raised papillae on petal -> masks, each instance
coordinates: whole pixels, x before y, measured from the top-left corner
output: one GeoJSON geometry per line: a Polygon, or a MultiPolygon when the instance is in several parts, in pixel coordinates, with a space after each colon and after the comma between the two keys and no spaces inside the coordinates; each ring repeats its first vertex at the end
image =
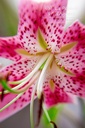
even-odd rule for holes
{"type": "Polygon", "coordinates": [[[50,107],[56,104],[61,103],[69,103],[73,102],[72,98],[65,92],[64,91],[63,89],[59,89],[61,88],[56,86],[54,92],[51,91],[49,87],[49,85],[47,85],[46,87],[45,85],[44,91],[45,105],[46,103],[47,107],[50,107]]]}
{"type": "MultiPolygon", "coordinates": [[[[2,89],[3,89],[1,85],[0,86],[0,121],[8,117],[16,112],[20,110],[24,107],[30,102],[31,98],[32,88],[32,84],[31,86],[28,90],[27,88],[27,91],[24,92],[17,95],[18,94],[7,93],[7,95],[5,90],[4,90],[3,94],[3,98],[2,102],[1,99],[2,93],[1,95],[2,89]],[[7,107],[8,106],[10,107],[7,107]]],[[[38,56],[36,59],[36,57],[34,58],[32,60],[32,57],[30,61],[30,59],[23,59],[9,66],[8,66],[0,71],[0,74],[4,74],[4,75],[8,73],[10,73],[9,78],[8,80],[11,81],[15,81],[20,80],[26,76],[27,74],[31,72],[35,64],[38,59],[38,56]]],[[[10,87],[14,88],[15,87],[16,89],[17,84],[10,84],[10,87]]],[[[33,85],[34,87],[35,83],[35,81],[33,85]]],[[[26,87],[26,84],[22,85],[24,86],[25,85],[26,87]]]]}
{"type": "Polygon", "coordinates": [[[69,76],[65,75],[63,79],[64,79],[63,88],[65,88],[65,91],[72,93],[78,96],[82,96],[85,97],[85,26],[80,23],[78,21],[76,22],[66,30],[66,31],[63,38],[63,47],[67,45],[71,45],[71,47],[74,43],[74,47],[70,49],[70,50],[63,53],[64,52],[60,52],[62,53],[56,56],[59,61],[59,65],[64,66],[64,67],[72,72],[73,72],[74,76],[69,76]]]}
{"type": "Polygon", "coordinates": [[[18,95],[13,94],[9,93],[11,94],[5,94],[3,100],[3,102],[0,101],[0,122],[7,118],[15,113],[19,111],[29,104],[31,99],[32,87],[30,87],[27,91],[18,95]],[[6,105],[10,104],[9,107],[6,106],[6,105]],[[8,108],[4,108],[6,107],[8,108]],[[3,111],[2,109],[3,107],[3,111]]]}
{"type": "Polygon", "coordinates": [[[13,36],[15,37],[9,37],[5,38],[7,37],[0,38],[0,56],[3,57],[4,57],[8,59],[16,61],[20,59],[22,57],[14,51],[17,49],[22,47],[21,46],[17,37],[18,36],[13,36]]]}
{"type": "Polygon", "coordinates": [[[58,52],[62,42],[61,43],[61,39],[63,32],[63,30],[65,22],[65,17],[67,2],[67,0],[51,0],[47,2],[41,2],[39,3],[33,0],[25,0],[21,2],[20,7],[19,15],[20,17],[19,22],[19,26],[18,31],[19,37],[21,41],[22,46],[29,52],[34,53],[35,53],[40,50],[41,50],[41,45],[40,47],[37,38],[38,28],[40,29],[45,40],[47,44],[47,49],[51,49],[52,52],[58,52]]]}
{"type": "Polygon", "coordinates": [[[39,58],[40,57],[33,57],[35,58],[28,59],[24,58],[17,62],[11,65],[7,66],[7,67],[2,69],[1,71],[0,69],[0,74],[4,73],[3,74],[5,75],[9,73],[9,81],[17,81],[22,79],[28,74],[32,71],[36,63],[39,58]]]}

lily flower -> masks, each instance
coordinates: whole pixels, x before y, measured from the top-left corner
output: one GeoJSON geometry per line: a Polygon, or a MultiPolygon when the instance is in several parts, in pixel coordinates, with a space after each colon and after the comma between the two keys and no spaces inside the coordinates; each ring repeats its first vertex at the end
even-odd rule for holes
{"type": "Polygon", "coordinates": [[[17,35],[10,37],[5,37],[0,38],[0,56],[10,59],[14,61],[14,63],[0,70],[0,74],[3,74],[0,80],[1,85],[0,86],[0,93],[1,97],[4,96],[0,102],[0,119],[1,121],[12,115],[30,103],[31,104],[31,108],[30,112],[32,117],[33,101],[37,96],[40,100],[43,94],[44,99],[44,103],[48,108],[58,103],[69,103],[73,102],[73,95],[84,98],[85,96],[85,26],[77,21],[70,26],[66,31],[64,28],[66,17],[66,12],[67,0],[49,0],[45,2],[39,2],[35,0],[20,0],[19,13],[19,22],[17,35]],[[8,77],[4,77],[7,75],[8,73],[8,77]]]}

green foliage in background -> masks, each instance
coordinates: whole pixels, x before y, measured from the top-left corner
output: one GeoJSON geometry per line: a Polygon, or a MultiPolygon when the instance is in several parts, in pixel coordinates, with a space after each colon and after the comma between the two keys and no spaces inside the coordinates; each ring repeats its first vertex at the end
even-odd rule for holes
{"type": "MultiPolygon", "coordinates": [[[[48,108],[48,113],[50,117],[51,120],[56,123],[57,120],[59,115],[62,110],[64,106],[63,104],[59,104],[59,105],[53,107],[49,109],[48,108]]],[[[44,127],[46,126],[46,128],[50,128],[50,125],[48,120],[45,114],[46,113],[43,113],[42,120],[44,127]]]]}
{"type": "Polygon", "coordinates": [[[6,0],[0,0],[0,36],[11,36],[16,34],[17,32],[18,18],[17,13],[16,15],[16,11],[15,13],[14,11],[10,5],[8,4],[6,0]]]}

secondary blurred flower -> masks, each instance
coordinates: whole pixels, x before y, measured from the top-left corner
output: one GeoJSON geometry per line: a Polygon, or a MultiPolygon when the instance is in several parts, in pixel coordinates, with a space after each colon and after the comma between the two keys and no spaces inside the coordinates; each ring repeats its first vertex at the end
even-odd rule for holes
{"type": "Polygon", "coordinates": [[[33,107],[33,102],[35,91],[37,97],[41,99],[42,93],[44,97],[44,103],[49,107],[58,103],[62,102],[72,102],[73,99],[71,98],[70,94],[76,95],[81,97],[85,97],[85,26],[81,24],[77,21],[64,32],[65,17],[67,2],[67,0],[49,0],[49,2],[41,2],[39,3],[33,0],[21,0],[20,4],[19,13],[19,21],[18,32],[16,36],[12,37],[4,38],[0,38],[0,56],[16,61],[15,63],[1,70],[0,72],[4,74],[10,73],[7,81],[2,78],[1,81],[2,85],[0,87],[1,92],[0,93],[2,96],[2,90],[4,87],[4,95],[3,99],[0,104],[1,111],[0,114],[0,120],[2,120],[13,114],[21,109],[27,105],[31,99],[31,104],[33,107]]]}

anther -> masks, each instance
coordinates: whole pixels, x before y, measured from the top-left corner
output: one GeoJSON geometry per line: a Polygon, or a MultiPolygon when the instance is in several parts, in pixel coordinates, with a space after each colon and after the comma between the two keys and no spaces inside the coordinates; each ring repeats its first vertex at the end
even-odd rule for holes
{"type": "Polygon", "coordinates": [[[39,100],[39,105],[38,116],[38,120],[36,126],[37,128],[38,126],[39,125],[42,114],[43,110],[43,107],[42,107],[44,99],[43,93],[42,92],[41,97],[39,100]]]}
{"type": "Polygon", "coordinates": [[[54,123],[56,122],[50,121],[51,124],[53,124],[54,128],[58,128],[56,124],[54,123]]]}
{"type": "Polygon", "coordinates": [[[1,101],[2,102],[4,98],[4,89],[2,89],[2,91],[0,92],[2,92],[0,97],[1,101]]]}

